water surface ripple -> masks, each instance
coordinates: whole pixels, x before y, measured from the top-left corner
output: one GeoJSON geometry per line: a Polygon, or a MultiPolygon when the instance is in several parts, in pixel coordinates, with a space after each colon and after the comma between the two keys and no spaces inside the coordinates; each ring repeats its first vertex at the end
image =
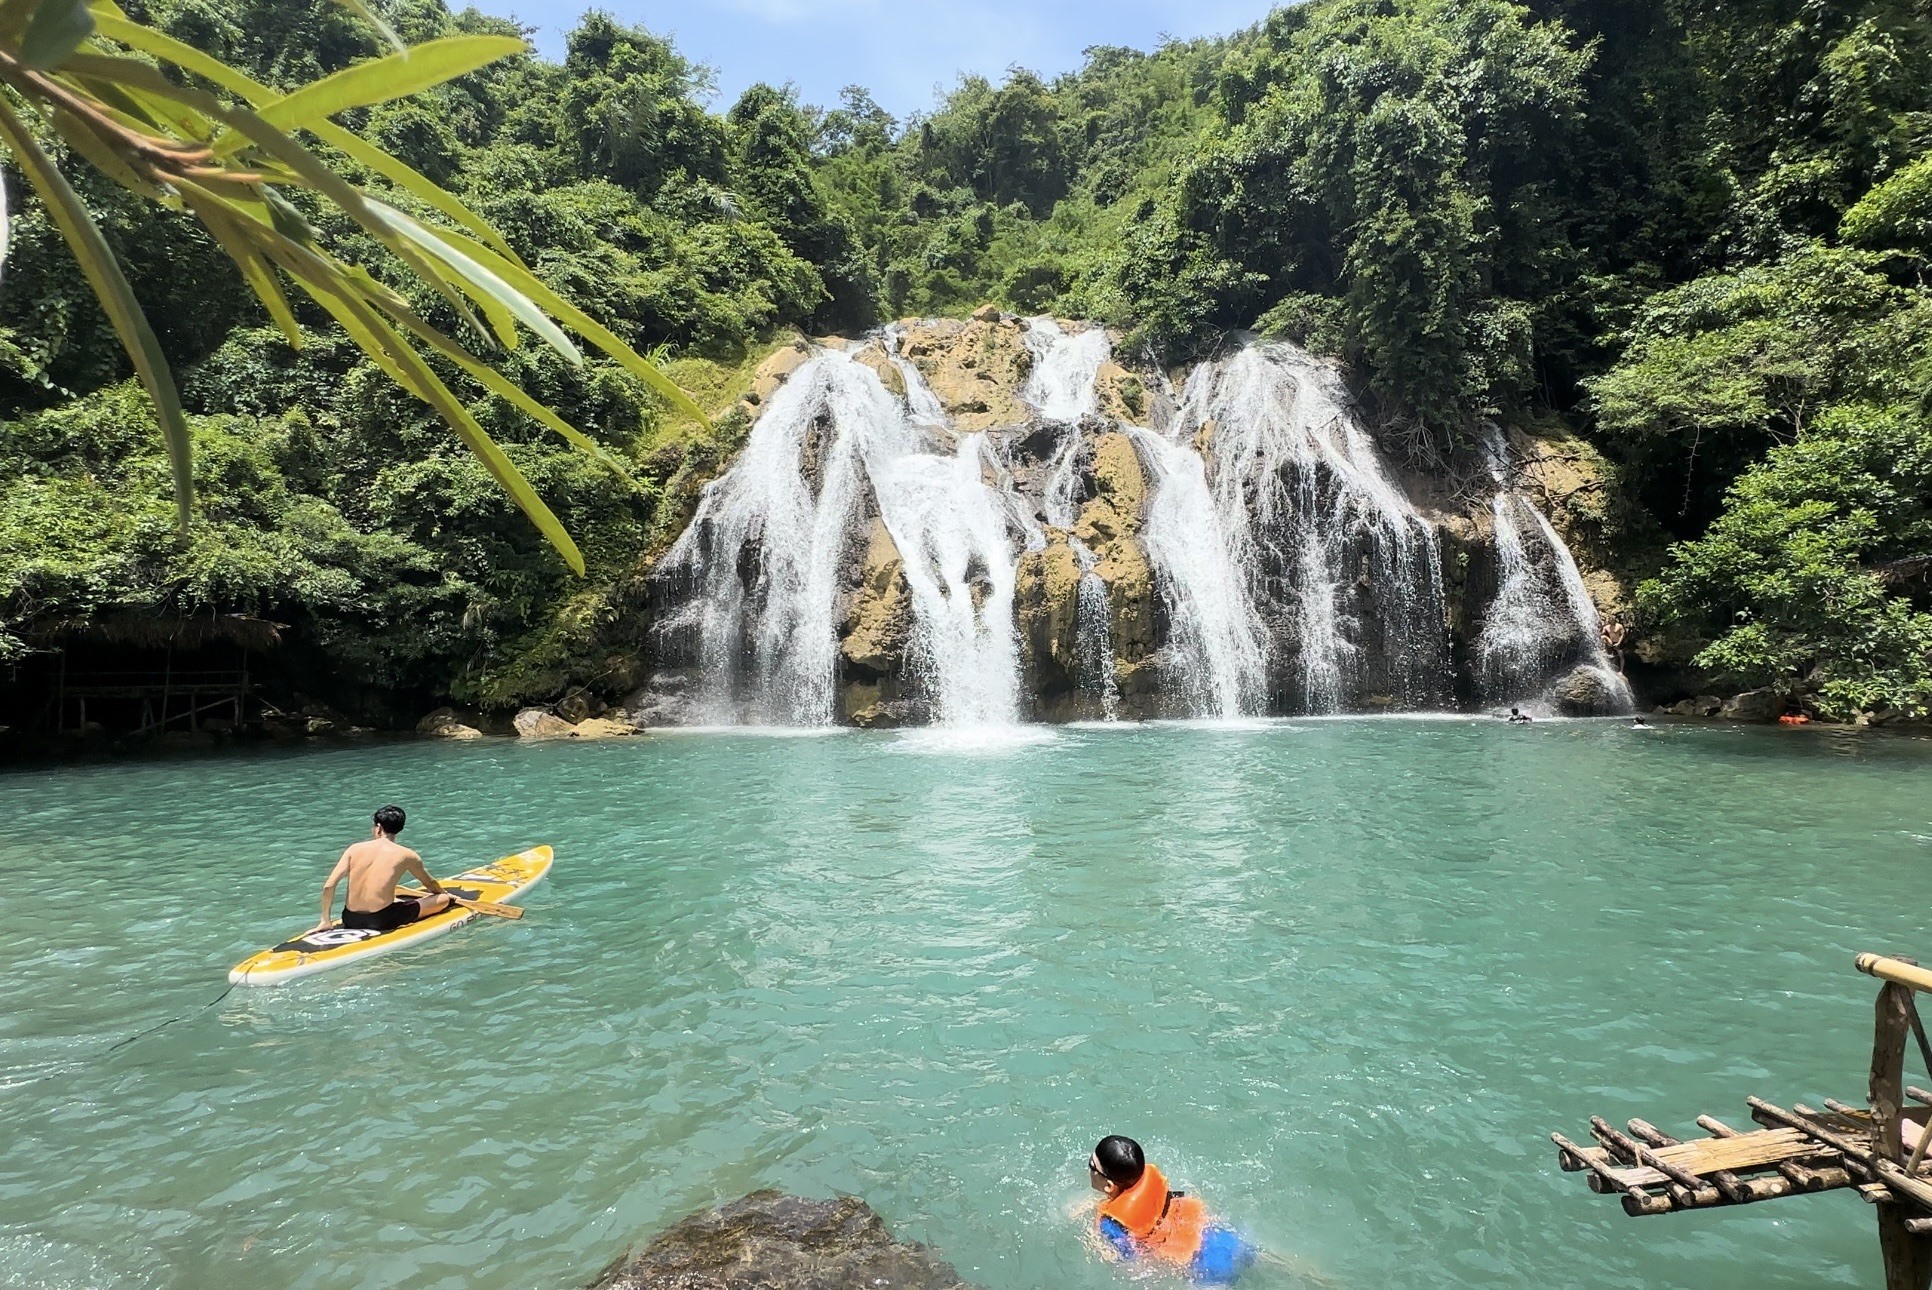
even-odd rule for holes
{"type": "Polygon", "coordinates": [[[1081,1159],[1104,1131],[1140,1136],[1175,1177],[1283,1257],[1254,1286],[1854,1286],[1878,1280],[1870,1210],[1848,1194],[1637,1222],[1556,1169],[1546,1132],[1582,1133],[1592,1112],[1685,1131],[1700,1110],[1743,1124],[1747,1092],[1782,1101],[1862,1098],[1873,986],[1848,966],[1859,948],[1932,953],[1918,900],[1932,852],[1931,742],[1798,731],[1627,730],[1615,723],[1500,724],[1455,719],[1082,727],[953,746],[942,736],[703,734],[583,747],[394,745],[33,771],[0,783],[0,1285],[54,1287],[523,1287],[580,1285],[632,1241],[694,1209],[763,1186],[864,1195],[899,1235],[936,1244],[968,1279],[996,1290],[1117,1285],[1083,1242],[1081,1159]],[[228,965],[311,916],[318,881],[376,803],[410,807],[410,840],[442,871],[548,840],[560,861],[523,922],[474,925],[423,950],[277,989],[237,990],[209,1009],[228,965]],[[107,1055],[111,1043],[191,1010],[193,1015],[107,1055]]]}

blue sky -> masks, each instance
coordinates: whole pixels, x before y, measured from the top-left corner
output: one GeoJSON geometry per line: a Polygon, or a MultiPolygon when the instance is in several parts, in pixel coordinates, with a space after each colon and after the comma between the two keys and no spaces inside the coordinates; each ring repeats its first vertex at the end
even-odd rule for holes
{"type": "Polygon", "coordinates": [[[670,35],[685,56],[716,69],[721,109],[750,83],[793,83],[806,103],[833,104],[842,85],[866,85],[882,105],[899,117],[932,107],[936,90],[951,86],[963,71],[999,78],[1015,63],[1049,75],[1078,68],[1083,48],[1102,43],[1150,49],[1164,32],[1179,38],[1223,34],[1258,22],[1271,7],[1267,0],[1035,0],[951,0],[942,4],[909,0],[661,0],[469,0],[479,8],[537,28],[535,39],[544,55],[560,57],[563,36],[585,9],[601,7],[621,20],[670,35]]]}

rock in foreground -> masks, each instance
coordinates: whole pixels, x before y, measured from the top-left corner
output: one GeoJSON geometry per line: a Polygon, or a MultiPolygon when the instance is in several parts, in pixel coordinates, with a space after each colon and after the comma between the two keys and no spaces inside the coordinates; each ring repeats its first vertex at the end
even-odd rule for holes
{"type": "Polygon", "coordinates": [[[847,1290],[853,1286],[877,1290],[970,1290],[953,1269],[923,1246],[893,1241],[878,1215],[856,1196],[814,1201],[767,1189],[686,1218],[659,1235],[642,1251],[624,1256],[605,1271],[591,1290],[847,1290]]]}

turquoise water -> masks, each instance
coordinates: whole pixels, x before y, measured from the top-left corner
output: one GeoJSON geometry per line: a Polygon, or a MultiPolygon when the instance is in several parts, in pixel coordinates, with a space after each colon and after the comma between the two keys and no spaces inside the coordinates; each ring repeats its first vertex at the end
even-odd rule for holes
{"type": "Polygon", "coordinates": [[[933,1243],[970,1279],[993,1289],[1119,1285],[1085,1244],[1083,1159],[1103,1132],[1137,1135],[1167,1173],[1281,1256],[1252,1286],[1851,1286],[1878,1280],[1871,1211],[1850,1193],[1638,1221],[1556,1169],[1547,1131],[1584,1136],[1589,1114],[1641,1115],[1683,1133],[1700,1110],[1747,1126],[1743,1097],[1862,1099],[1874,983],[1849,969],[1856,949],[1932,952],[1924,911],[1932,853],[1932,742],[1792,732],[1452,720],[1062,729],[1024,743],[960,747],[934,735],[679,735],[605,746],[407,744],[51,770],[0,776],[0,1284],[12,1286],[525,1287],[580,1285],[631,1242],[697,1208],[761,1187],[866,1196],[898,1235],[933,1243]],[[311,919],[318,882],[376,803],[410,807],[409,840],[442,872],[548,840],[560,861],[522,922],[475,924],[422,950],[276,989],[238,989],[209,1009],[230,963],[311,919]],[[186,1012],[188,1017],[109,1054],[108,1044],[186,1012]]]}

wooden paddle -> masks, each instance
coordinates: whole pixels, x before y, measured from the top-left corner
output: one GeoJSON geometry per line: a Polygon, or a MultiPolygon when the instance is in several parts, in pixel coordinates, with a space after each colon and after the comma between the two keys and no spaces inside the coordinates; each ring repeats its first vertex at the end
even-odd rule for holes
{"type": "MultiPolygon", "coordinates": [[[[515,920],[523,917],[526,911],[519,906],[464,898],[446,889],[442,894],[448,895],[452,903],[462,906],[476,912],[515,920]]],[[[421,889],[399,888],[396,894],[417,899],[434,894],[421,889]]]]}

